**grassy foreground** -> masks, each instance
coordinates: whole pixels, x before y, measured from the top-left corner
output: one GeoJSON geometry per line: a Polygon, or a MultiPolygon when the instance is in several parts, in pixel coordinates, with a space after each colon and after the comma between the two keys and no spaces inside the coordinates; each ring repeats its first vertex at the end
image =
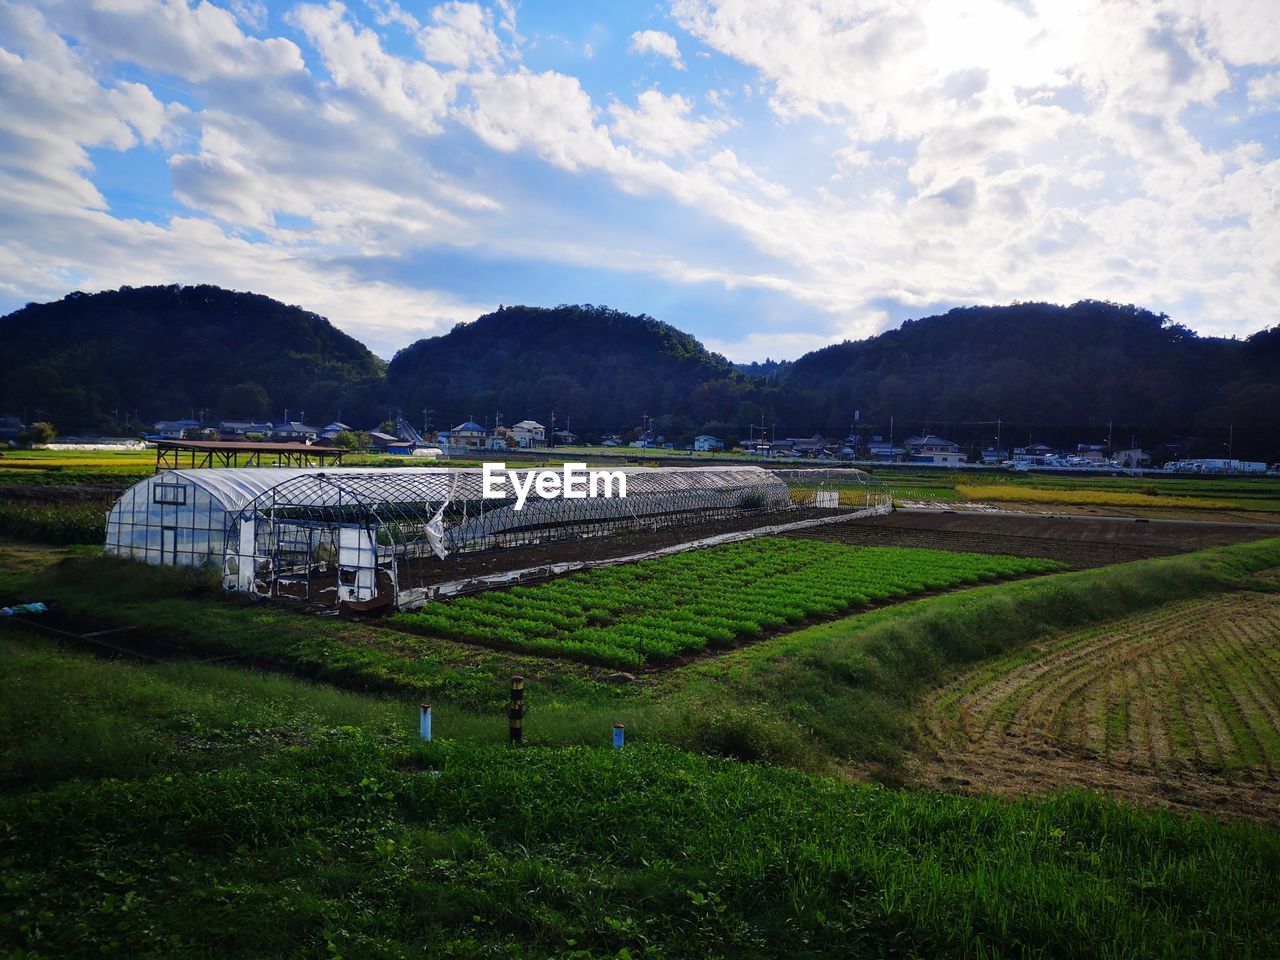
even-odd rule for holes
{"type": "Polygon", "coordinates": [[[1253,827],[1135,812],[1090,796],[1069,793],[1047,801],[1001,802],[859,786],[779,768],[702,758],[665,747],[524,749],[416,741],[411,708],[296,681],[211,666],[132,667],[59,652],[14,631],[0,650],[0,742],[6,744],[0,784],[0,947],[14,957],[346,957],[794,957],[843,956],[1266,957],[1280,951],[1280,836],[1253,827]]]}

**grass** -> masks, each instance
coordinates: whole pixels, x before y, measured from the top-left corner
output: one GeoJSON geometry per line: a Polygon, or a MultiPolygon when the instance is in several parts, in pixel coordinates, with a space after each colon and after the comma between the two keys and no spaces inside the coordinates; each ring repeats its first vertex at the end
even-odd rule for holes
{"type": "Polygon", "coordinates": [[[886,790],[770,767],[699,757],[666,747],[512,749],[455,742],[418,743],[412,731],[413,706],[212,666],[139,667],[53,652],[41,641],[10,636],[0,653],[6,695],[0,709],[8,777],[0,786],[0,948],[15,957],[402,957],[880,956],[1265,957],[1280,951],[1280,835],[1257,828],[1138,812],[1083,793],[1013,802],[886,790]]]}
{"type": "Polygon", "coordinates": [[[905,548],[858,548],[814,540],[763,537],[757,539],[567,576],[538,586],[486,592],[392,617],[397,626],[420,633],[623,666],[634,666],[730,644],[815,617],[833,617],[879,601],[893,600],[929,590],[1061,568],[1051,561],[905,548]]]}

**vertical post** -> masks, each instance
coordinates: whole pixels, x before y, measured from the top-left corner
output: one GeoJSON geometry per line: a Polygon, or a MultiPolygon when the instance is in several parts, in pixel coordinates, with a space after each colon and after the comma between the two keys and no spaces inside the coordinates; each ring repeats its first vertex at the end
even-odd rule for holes
{"type": "Polygon", "coordinates": [[[432,741],[432,709],[431,704],[420,704],[420,736],[423,741],[432,741]]]}
{"type": "Polygon", "coordinates": [[[624,724],[616,722],[613,726],[613,748],[620,751],[624,745],[624,724]]]}
{"type": "Polygon", "coordinates": [[[524,678],[520,676],[512,676],[511,683],[509,715],[509,742],[514,745],[521,745],[523,741],[523,728],[524,706],[523,694],[524,678]]]}

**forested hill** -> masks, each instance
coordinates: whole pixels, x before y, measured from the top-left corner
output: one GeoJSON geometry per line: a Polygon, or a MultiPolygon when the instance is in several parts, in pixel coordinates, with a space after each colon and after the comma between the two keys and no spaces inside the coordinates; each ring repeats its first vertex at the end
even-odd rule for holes
{"type": "Polygon", "coordinates": [[[864,422],[881,423],[893,415],[898,422],[996,420],[1042,425],[1120,424],[1169,431],[1205,430],[1275,418],[1263,411],[1280,409],[1280,330],[1265,331],[1243,341],[1203,338],[1165,317],[1137,307],[1084,300],[1070,306],[1035,303],[954,309],[944,314],[904,323],[900,328],[868,339],[829,346],[797,359],[783,381],[787,418],[813,418],[817,427],[833,433],[847,427],[852,409],[861,409],[864,422]]]}
{"type": "Polygon", "coordinates": [[[39,412],[67,431],[101,426],[114,410],[140,413],[141,418],[182,417],[202,408],[225,417],[281,416],[286,405],[294,418],[304,408],[309,418],[336,411],[345,396],[351,404],[366,396],[371,417],[383,409],[383,363],[362,344],[319,315],[257,294],[228,291],[217,287],[172,285],[122,289],[92,294],[72,293],[57,302],[29,305],[0,319],[0,340],[4,345],[6,373],[0,384],[0,412],[39,412]]]}
{"type": "Polygon", "coordinates": [[[57,302],[26,307],[0,319],[7,373],[0,380],[0,412],[53,420],[62,432],[112,428],[110,413],[137,410],[143,420],[180,417],[204,408],[209,418],[301,415],[316,423],[338,417],[361,428],[380,423],[397,406],[416,422],[429,409],[436,427],[453,426],[466,418],[551,421],[592,438],[637,427],[647,413],[667,439],[686,444],[700,430],[732,440],[763,419],[784,436],[844,436],[857,409],[865,433],[885,430],[892,415],[899,435],[929,428],[967,444],[990,441],[989,419],[1058,443],[1104,438],[1110,420],[1123,438],[1150,445],[1177,434],[1200,434],[1206,455],[1217,453],[1232,426],[1238,454],[1280,460],[1280,326],[1241,340],[1207,339],[1142,308],[1090,301],[1064,306],[1039,303],[963,308],[915,321],[866,340],[837,344],[789,361],[734,366],[670,324],[601,306],[507,307],[400,350],[389,367],[321,316],[264,297],[206,286],[166,286],[70,295],[57,302]]]}
{"type": "Polygon", "coordinates": [[[502,413],[508,424],[529,417],[547,425],[554,409],[558,427],[597,432],[623,430],[640,424],[643,414],[681,416],[691,430],[721,413],[728,417],[737,411],[725,398],[746,385],[725,358],[707,351],[697,339],[649,316],[634,316],[602,306],[561,306],[554,308],[509,306],[457,327],[446,335],[422,340],[398,352],[387,370],[392,393],[416,417],[423,408],[431,408],[440,424],[502,413]]]}

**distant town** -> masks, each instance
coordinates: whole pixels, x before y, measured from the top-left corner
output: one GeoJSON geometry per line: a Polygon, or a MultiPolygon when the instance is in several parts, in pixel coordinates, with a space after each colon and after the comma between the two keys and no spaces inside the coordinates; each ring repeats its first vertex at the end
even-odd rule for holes
{"type": "Polygon", "coordinates": [[[137,446],[155,442],[205,444],[287,444],[352,453],[371,453],[431,459],[447,459],[488,454],[572,448],[596,449],[600,455],[625,455],[632,451],[671,454],[685,453],[769,460],[996,468],[1012,470],[1120,471],[1139,472],[1150,470],[1201,474],[1280,475],[1280,465],[1231,457],[1177,457],[1178,442],[1163,445],[1176,454],[1156,463],[1148,450],[1102,442],[1079,442],[1068,448],[1035,441],[1019,446],[990,444],[966,446],[928,431],[899,438],[853,429],[841,440],[817,434],[803,437],[777,437],[761,423],[749,429],[745,438],[697,434],[690,443],[676,444],[655,430],[650,416],[629,431],[585,437],[566,429],[553,429],[531,418],[504,425],[500,413],[489,427],[469,418],[448,429],[433,429],[428,422],[421,431],[395,411],[384,422],[363,430],[337,419],[322,426],[306,423],[304,410],[293,420],[286,409],[281,420],[221,420],[208,423],[195,418],[162,420],[140,425],[135,437],[59,436],[55,425],[45,422],[28,425],[16,416],[0,417],[0,444],[12,446],[85,447],[137,446]]]}

